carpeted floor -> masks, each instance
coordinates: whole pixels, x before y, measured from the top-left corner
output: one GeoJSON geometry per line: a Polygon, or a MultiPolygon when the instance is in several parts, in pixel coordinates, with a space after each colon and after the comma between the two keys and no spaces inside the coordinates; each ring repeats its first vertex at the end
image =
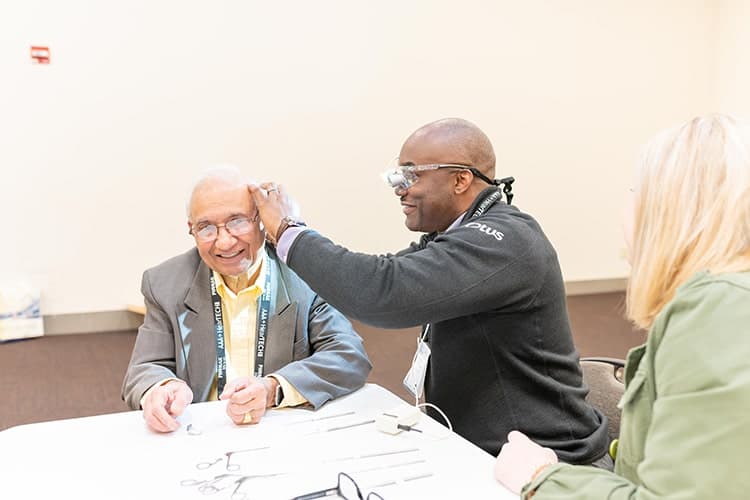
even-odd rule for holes
{"type": "MultiPolygon", "coordinates": [[[[129,410],[119,397],[122,378],[130,356],[136,331],[108,333],[52,336],[4,343],[0,343],[0,430],[21,424],[123,411],[129,410]]],[[[576,344],[582,356],[605,356],[623,358],[629,348],[642,343],[645,337],[644,332],[635,331],[623,317],[624,297],[622,293],[604,294],[568,297],[568,305],[576,344]]],[[[401,384],[414,352],[419,328],[403,330],[380,330],[355,322],[355,327],[363,337],[367,351],[374,365],[369,381],[383,386],[406,399],[407,393],[401,384]]]]}

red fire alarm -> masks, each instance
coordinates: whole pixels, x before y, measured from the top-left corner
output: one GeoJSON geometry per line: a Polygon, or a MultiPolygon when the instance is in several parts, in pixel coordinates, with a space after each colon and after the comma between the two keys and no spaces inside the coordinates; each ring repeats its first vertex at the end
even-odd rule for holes
{"type": "Polygon", "coordinates": [[[33,63],[38,64],[50,64],[50,51],[48,47],[40,46],[31,46],[30,52],[33,63]]]}

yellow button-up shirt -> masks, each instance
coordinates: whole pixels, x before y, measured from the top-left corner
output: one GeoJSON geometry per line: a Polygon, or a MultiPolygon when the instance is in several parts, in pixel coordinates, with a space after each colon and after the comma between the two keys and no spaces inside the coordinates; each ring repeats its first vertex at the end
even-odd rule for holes
{"type": "MultiPolygon", "coordinates": [[[[266,273],[270,272],[266,252],[262,249],[255,263],[244,273],[238,276],[225,276],[213,271],[218,293],[222,301],[224,334],[227,357],[226,362],[226,377],[228,381],[244,376],[249,377],[254,375],[257,331],[258,299],[264,291],[266,273]],[[239,291],[233,292],[230,285],[239,291]],[[251,283],[252,276],[257,274],[251,283]]],[[[299,405],[308,402],[285,378],[277,374],[268,374],[279,382],[284,396],[278,407],[299,405]]],[[[217,388],[218,381],[215,375],[208,399],[212,401],[218,400],[217,388]]],[[[151,387],[162,385],[175,378],[168,378],[151,387]]],[[[141,407],[143,402],[152,389],[148,390],[141,399],[141,407]]]]}
{"type": "MultiPolygon", "coordinates": [[[[244,376],[250,377],[254,374],[257,333],[258,299],[264,291],[266,273],[270,272],[266,252],[262,249],[255,263],[244,274],[234,277],[225,277],[214,271],[217,291],[222,300],[224,333],[227,356],[227,381],[244,376]],[[236,294],[231,290],[229,284],[240,290],[236,294]],[[254,281],[249,281],[258,272],[254,281]]],[[[284,377],[276,374],[268,374],[281,384],[284,397],[279,406],[294,406],[308,402],[284,377]]],[[[215,378],[208,400],[217,400],[217,382],[215,378]]]]}

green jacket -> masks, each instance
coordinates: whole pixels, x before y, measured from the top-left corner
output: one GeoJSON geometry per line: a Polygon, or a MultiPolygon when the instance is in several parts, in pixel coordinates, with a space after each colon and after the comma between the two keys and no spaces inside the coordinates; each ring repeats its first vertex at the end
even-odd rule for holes
{"type": "Polygon", "coordinates": [[[522,490],[522,499],[535,489],[533,500],[590,499],[674,499],[725,500],[750,498],[750,461],[745,457],[750,451],[750,272],[716,275],[703,272],[694,276],[679,288],[674,298],[658,315],[645,344],[629,351],[625,373],[626,389],[620,403],[622,410],[621,429],[614,473],[590,467],[559,464],[548,468],[522,490]]]}

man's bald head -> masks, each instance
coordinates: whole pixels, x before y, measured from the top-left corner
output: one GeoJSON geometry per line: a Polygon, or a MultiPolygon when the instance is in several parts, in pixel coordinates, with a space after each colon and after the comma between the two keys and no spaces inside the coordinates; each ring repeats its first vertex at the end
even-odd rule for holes
{"type": "Polygon", "coordinates": [[[244,188],[251,180],[244,176],[237,166],[229,164],[224,164],[211,167],[202,172],[194,181],[186,204],[187,217],[191,217],[191,208],[194,198],[206,190],[212,190],[218,188],[244,188]]]}
{"type": "Polygon", "coordinates": [[[474,124],[466,120],[458,118],[444,118],[423,126],[416,131],[406,140],[404,147],[413,142],[423,142],[435,144],[441,144],[443,151],[448,150],[454,158],[449,160],[444,158],[441,162],[447,162],[471,165],[490,178],[495,178],[495,155],[493,147],[487,135],[474,124]]]}
{"type": "Polygon", "coordinates": [[[408,187],[397,186],[394,192],[400,199],[406,219],[405,223],[410,230],[425,232],[443,231],[474,203],[479,194],[494,184],[495,156],[490,140],[476,125],[463,119],[447,118],[430,123],[418,129],[404,143],[399,154],[399,164],[404,167],[427,167],[413,172],[414,179],[408,187]]]}

